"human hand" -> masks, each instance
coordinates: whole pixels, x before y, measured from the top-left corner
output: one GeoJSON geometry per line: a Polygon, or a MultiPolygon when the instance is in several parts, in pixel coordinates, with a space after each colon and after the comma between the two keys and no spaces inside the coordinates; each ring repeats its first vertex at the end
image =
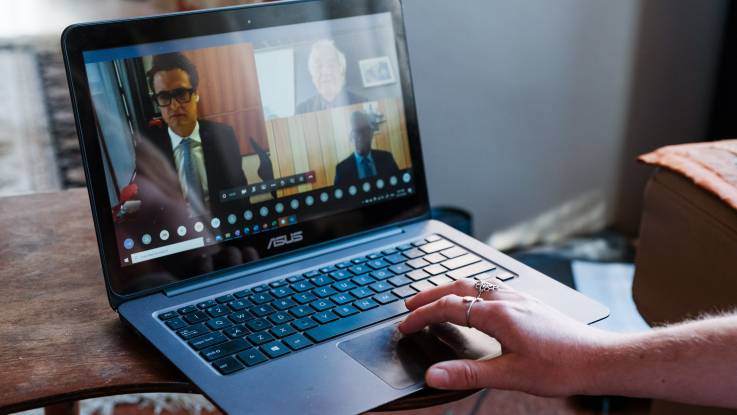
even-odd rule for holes
{"type": "MultiPolygon", "coordinates": [[[[498,290],[487,292],[473,305],[469,322],[471,326],[495,338],[501,343],[503,355],[487,361],[457,360],[438,363],[429,368],[426,374],[426,381],[429,386],[441,389],[458,389],[493,388],[523,391],[544,396],[565,396],[586,392],[591,387],[596,375],[591,364],[613,338],[611,334],[576,321],[534,298],[498,281],[493,282],[499,286],[498,290]]],[[[411,312],[398,328],[405,334],[416,332],[431,324],[447,322],[465,326],[468,303],[463,301],[462,296],[477,296],[473,280],[459,280],[454,283],[419,293],[405,302],[411,312]]]]}

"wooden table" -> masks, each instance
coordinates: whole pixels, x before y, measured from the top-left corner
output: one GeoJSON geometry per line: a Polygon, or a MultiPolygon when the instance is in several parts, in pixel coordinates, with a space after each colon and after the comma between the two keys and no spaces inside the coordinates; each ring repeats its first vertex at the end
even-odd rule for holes
{"type": "MultiPolygon", "coordinates": [[[[75,401],[100,396],[144,392],[200,392],[182,374],[149,344],[124,326],[107,301],[87,194],[83,188],[71,191],[4,198],[0,199],[0,296],[3,305],[0,320],[0,414],[47,406],[47,413],[68,409],[73,412],[75,401]]],[[[463,398],[472,392],[447,392],[424,390],[386,405],[378,410],[399,410],[425,407],[463,398]]],[[[541,399],[514,393],[512,407],[525,408],[541,399]],[[520,396],[530,397],[530,402],[520,401],[520,396]]],[[[509,407],[510,402],[501,402],[502,407],[509,407]]],[[[556,400],[556,406],[560,407],[562,400],[556,400]]]]}

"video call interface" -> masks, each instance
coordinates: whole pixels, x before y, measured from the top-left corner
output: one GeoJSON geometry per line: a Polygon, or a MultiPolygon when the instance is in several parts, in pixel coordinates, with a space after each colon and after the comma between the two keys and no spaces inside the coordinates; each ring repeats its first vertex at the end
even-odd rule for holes
{"type": "Polygon", "coordinates": [[[127,266],[264,232],[413,194],[415,189],[391,15],[387,13],[214,35],[83,53],[95,113],[121,266],[127,266]]]}

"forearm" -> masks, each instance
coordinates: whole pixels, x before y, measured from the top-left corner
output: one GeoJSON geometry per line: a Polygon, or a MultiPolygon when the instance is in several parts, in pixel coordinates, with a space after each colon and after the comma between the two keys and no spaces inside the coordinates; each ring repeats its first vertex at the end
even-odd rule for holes
{"type": "Polygon", "coordinates": [[[737,408],[737,314],[722,317],[686,323],[664,328],[659,328],[647,333],[614,338],[598,351],[591,361],[590,380],[584,394],[619,395],[638,397],[648,397],[702,405],[732,407],[737,408]]]}

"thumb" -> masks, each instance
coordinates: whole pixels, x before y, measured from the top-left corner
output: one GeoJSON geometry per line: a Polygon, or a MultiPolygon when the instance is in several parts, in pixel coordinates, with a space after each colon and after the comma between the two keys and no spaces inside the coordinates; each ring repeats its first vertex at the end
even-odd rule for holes
{"type": "Polygon", "coordinates": [[[456,360],[441,362],[430,367],[426,373],[425,379],[427,384],[433,388],[459,390],[484,388],[493,387],[500,387],[502,383],[508,383],[514,372],[511,370],[505,370],[507,363],[504,355],[495,359],[483,361],[469,360],[456,360]]]}

